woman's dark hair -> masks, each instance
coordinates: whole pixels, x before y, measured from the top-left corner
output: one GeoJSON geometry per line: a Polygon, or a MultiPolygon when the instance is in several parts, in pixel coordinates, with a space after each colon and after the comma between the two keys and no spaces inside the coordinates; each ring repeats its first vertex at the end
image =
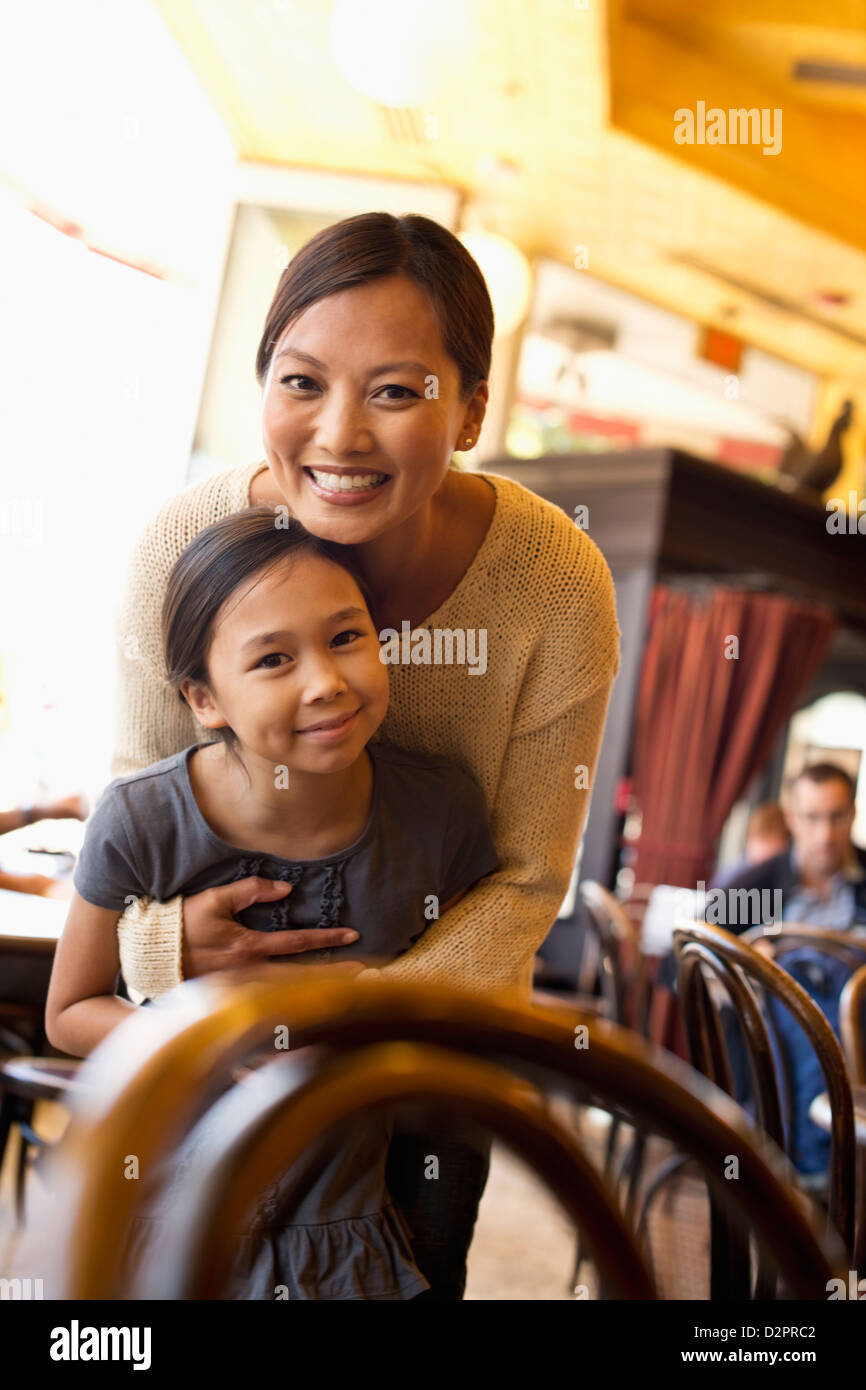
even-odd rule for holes
{"type": "MultiPolygon", "coordinates": [[[[348,547],[313,535],[296,519],[288,516],[285,509],[262,504],[228,516],[202,529],[178,557],[170,571],[162,611],[162,641],[168,679],[186,704],[181,685],[186,679],[208,685],[207,659],[216,617],[225,602],[244,581],[299,555],[318,556],[343,568],[354,578],[375,625],[373,596],[348,547]]],[[[237,756],[237,737],[228,726],[214,731],[237,756]]]]}
{"type": "Polygon", "coordinates": [[[283,272],[267,316],[255,363],[257,381],[263,386],[275,347],[289,323],[311,305],[329,295],[398,273],[409,277],[425,292],[439,323],[444,347],[459,369],[461,398],[467,401],[479,383],[489,377],[494,326],[493,309],[485,280],[474,258],[452,232],[431,219],[415,213],[397,217],[386,212],[371,212],[346,218],[317,232],[299,249],[283,272]]]}

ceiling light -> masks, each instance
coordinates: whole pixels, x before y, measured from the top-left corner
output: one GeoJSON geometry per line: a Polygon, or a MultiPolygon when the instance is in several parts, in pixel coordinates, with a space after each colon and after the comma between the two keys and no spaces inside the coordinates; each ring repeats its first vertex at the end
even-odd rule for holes
{"type": "Polygon", "coordinates": [[[473,62],[477,43],[477,26],[474,3],[458,0],[376,0],[335,0],[330,20],[330,43],[332,55],[340,72],[357,91],[389,107],[429,106],[465,76],[473,62]]]}

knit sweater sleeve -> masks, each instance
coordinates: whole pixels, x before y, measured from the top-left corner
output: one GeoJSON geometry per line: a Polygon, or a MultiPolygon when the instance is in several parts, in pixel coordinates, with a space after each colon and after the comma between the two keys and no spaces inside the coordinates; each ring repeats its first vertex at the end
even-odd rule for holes
{"type": "Polygon", "coordinates": [[[136,544],[128,571],[126,586],[116,620],[116,709],[114,747],[110,771],[113,778],[136,772],[196,742],[198,727],[190,711],[167,682],[162,651],[159,618],[168,575],[173,557],[160,544],[156,521],[149,526],[136,544]]]}
{"type": "Polygon", "coordinates": [[[611,679],[585,699],[574,703],[544,726],[511,737],[490,824],[500,863],[499,870],[483,879],[421,937],[408,952],[378,972],[387,979],[436,981],[484,992],[529,985],[534,955],[556,918],[568,888],[585,820],[612,686],[611,679]],[[574,775],[579,765],[585,766],[588,775],[574,775]]]}
{"type": "MultiPolygon", "coordinates": [[[[567,893],[586,818],[612,687],[619,670],[620,654],[615,589],[610,569],[597,543],[549,505],[533,497],[528,514],[529,533],[523,537],[527,571],[543,575],[541,586],[529,586],[513,621],[518,630],[532,632],[532,643],[510,724],[509,735],[492,802],[490,823],[499,863],[499,870],[481,880],[403,955],[377,973],[393,979],[434,979],[485,992],[506,988],[529,992],[534,954],[549,931],[567,893]]],[[[501,610],[515,599],[506,592],[496,606],[501,610]]]]}

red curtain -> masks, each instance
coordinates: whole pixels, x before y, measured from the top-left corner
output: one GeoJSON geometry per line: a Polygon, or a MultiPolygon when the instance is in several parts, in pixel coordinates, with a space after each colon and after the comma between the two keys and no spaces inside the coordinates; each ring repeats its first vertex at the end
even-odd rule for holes
{"type": "Polygon", "coordinates": [[[731,808],[771,754],[778,734],[823,661],[837,621],[827,608],[786,597],[717,587],[703,595],[657,586],[651,600],[649,629],[638,696],[632,762],[634,796],[643,815],[635,869],[636,882],[695,887],[698,880],[709,881],[714,865],[717,839],[731,808]]]}

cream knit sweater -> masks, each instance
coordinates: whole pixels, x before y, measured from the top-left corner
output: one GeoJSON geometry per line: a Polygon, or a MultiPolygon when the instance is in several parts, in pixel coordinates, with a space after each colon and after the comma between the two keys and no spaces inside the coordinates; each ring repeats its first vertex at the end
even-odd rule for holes
{"type": "MultiPolygon", "coordinates": [[[[375,738],[409,749],[445,756],[472,773],[485,792],[500,869],[482,881],[381,974],[394,979],[435,980],[481,991],[530,990],[533,956],[551,927],[567,891],[584,822],[613,680],[619,669],[619,633],[611,574],[597,544],[560,509],[507,477],[486,473],[497,494],[495,510],[477,555],[455,590],[422,626],[428,629],[486,629],[487,669],[482,675],[467,665],[389,663],[390,707],[375,738]]],[[[160,612],[168,572],[181,550],[209,523],[248,506],[250,481],[267,466],[261,461],[205,479],[169,501],[146,528],[135,549],[118,618],[118,715],[112,777],[136,771],[206,737],[166,680],[160,636],[160,612]]],[[[182,897],[161,903],[145,899],[128,910],[118,924],[123,977],[134,990],[151,998],[181,982],[182,897]]]]}

